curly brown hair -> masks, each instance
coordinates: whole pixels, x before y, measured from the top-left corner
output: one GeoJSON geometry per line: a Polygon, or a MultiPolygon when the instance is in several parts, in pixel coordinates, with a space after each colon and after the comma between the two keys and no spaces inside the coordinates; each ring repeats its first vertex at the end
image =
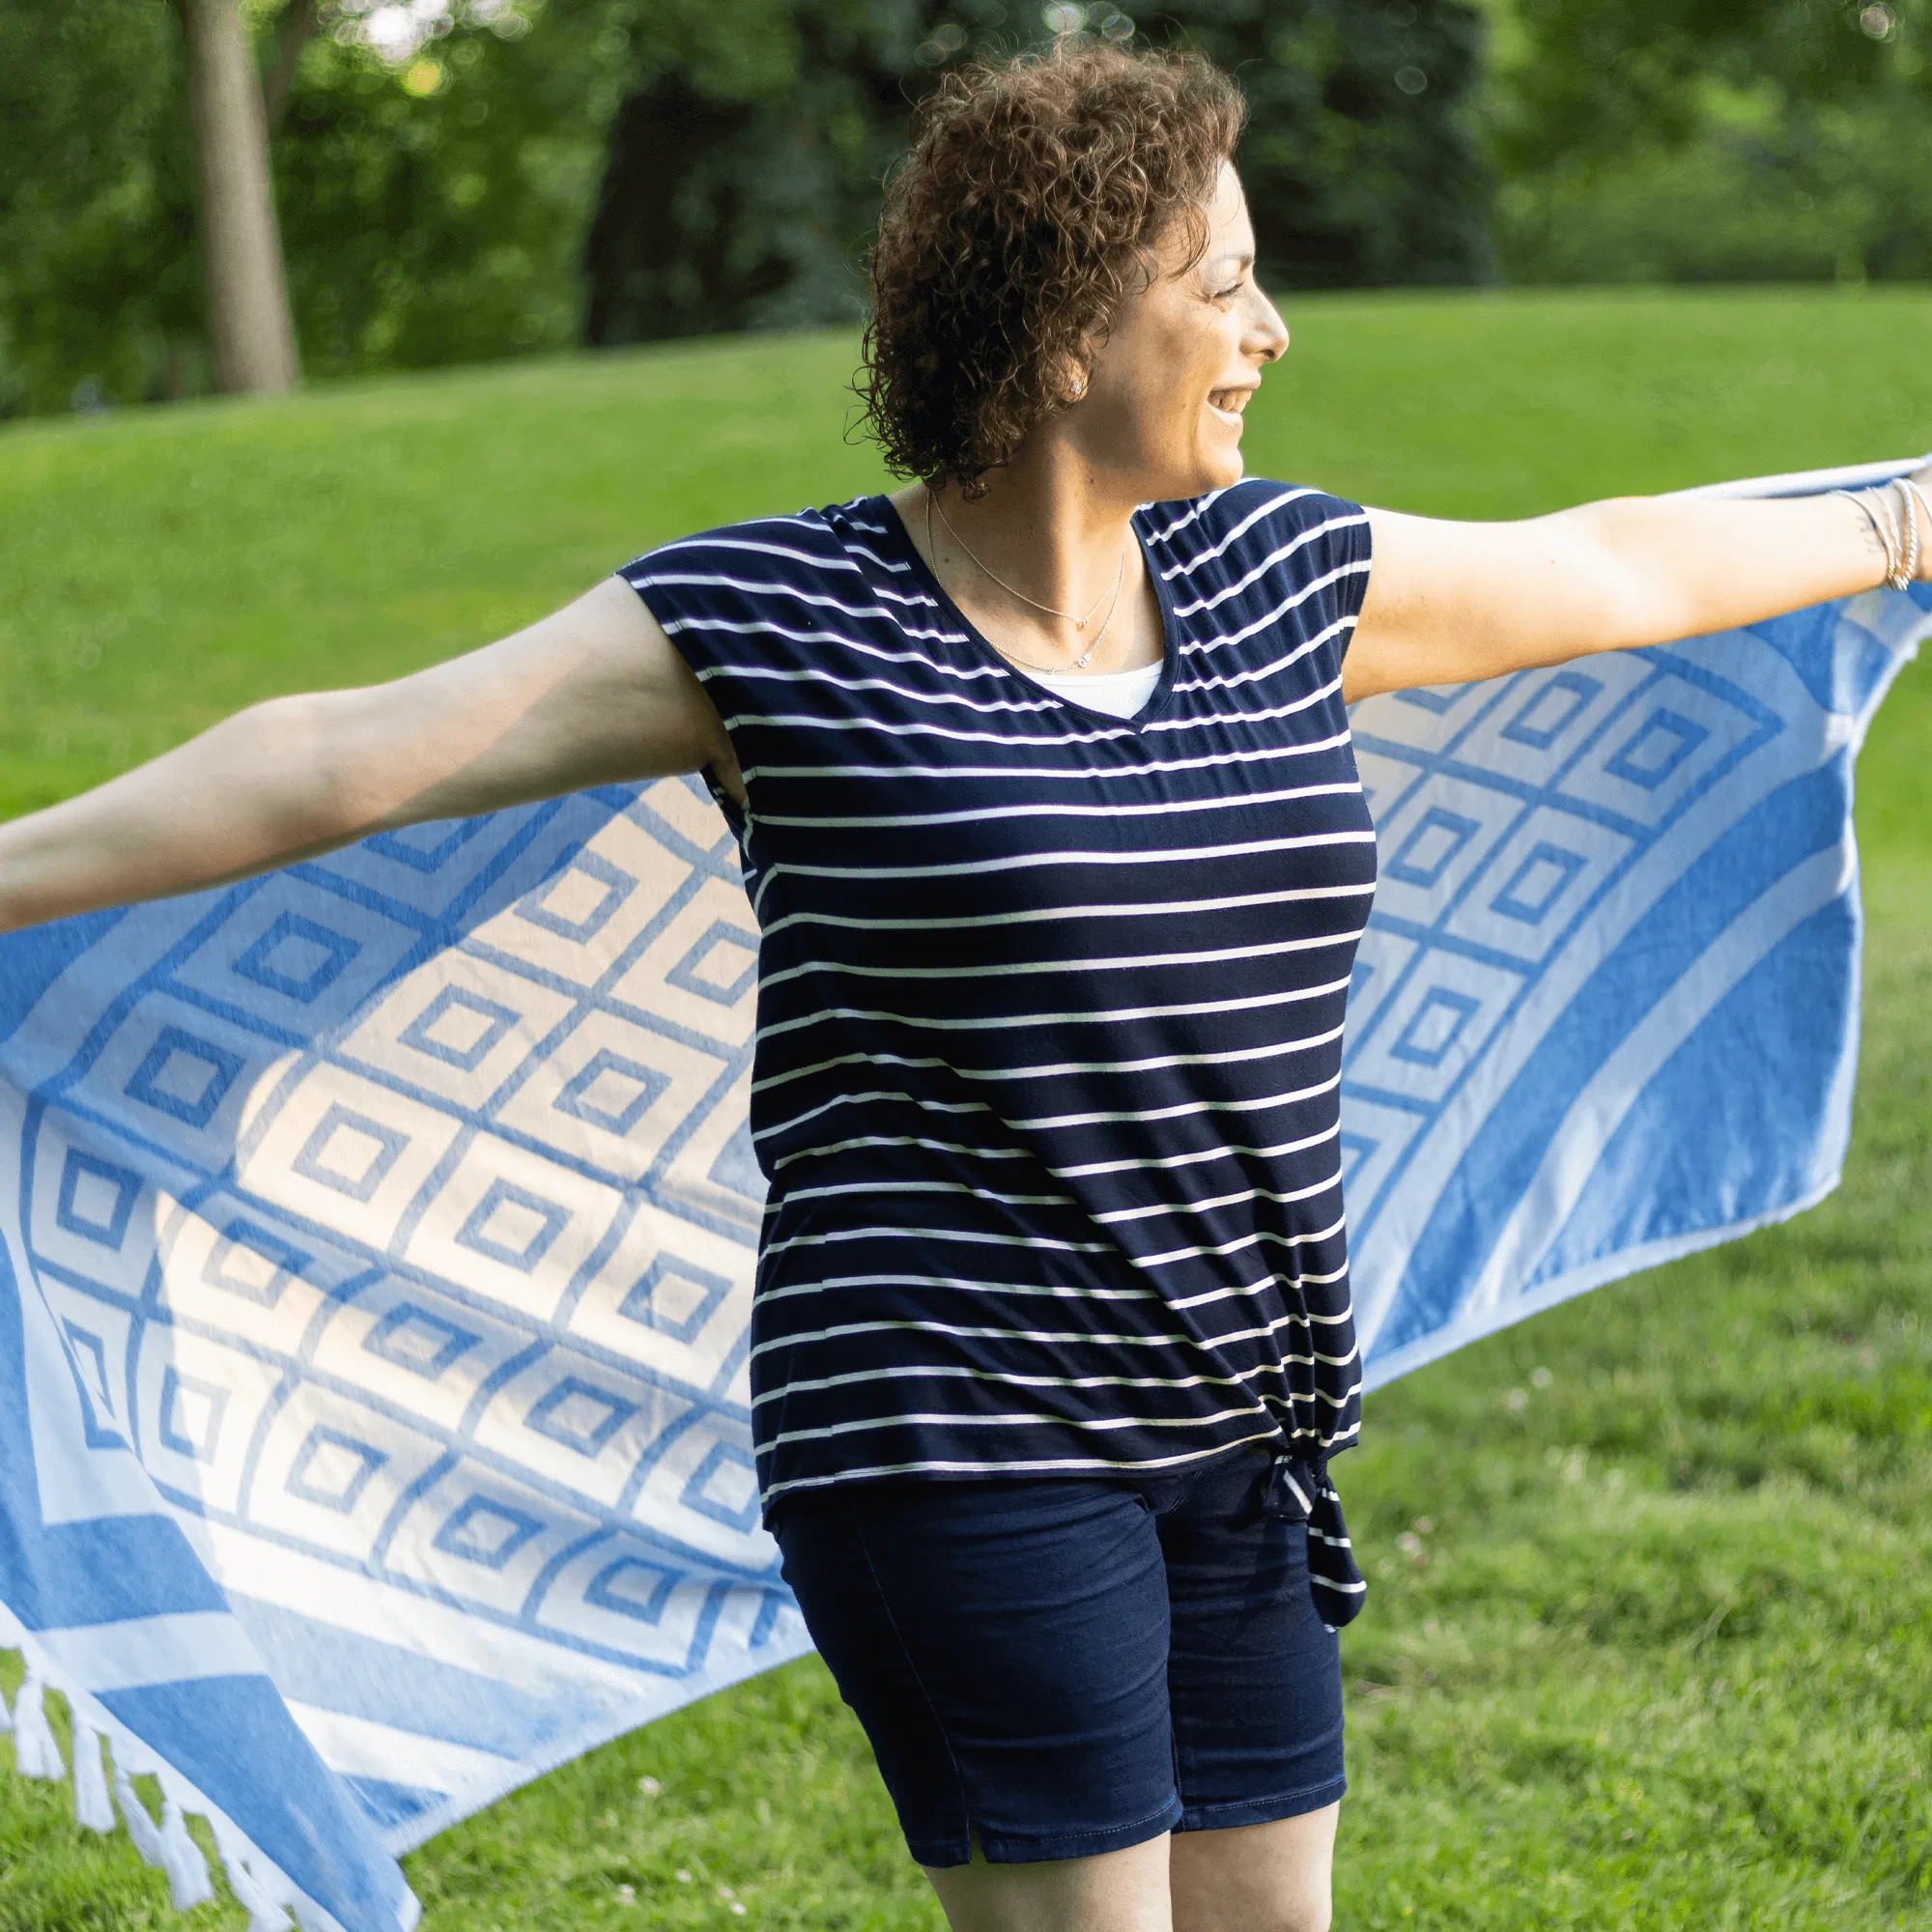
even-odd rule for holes
{"type": "Polygon", "coordinates": [[[1232,78],[1195,53],[1133,52],[1094,43],[1000,62],[977,62],[950,71],[921,109],[911,154],[889,186],[871,260],[872,303],[858,388],[870,428],[894,470],[977,497],[1040,420],[1068,402],[1091,341],[1101,340],[1122,300],[1151,271],[1153,249],[1176,220],[1188,223],[1195,259],[1208,242],[1204,207],[1240,134],[1246,107],[1232,78]]]}

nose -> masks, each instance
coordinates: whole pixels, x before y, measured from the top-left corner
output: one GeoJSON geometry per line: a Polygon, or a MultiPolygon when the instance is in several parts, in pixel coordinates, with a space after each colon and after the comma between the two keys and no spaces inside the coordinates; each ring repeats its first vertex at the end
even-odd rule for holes
{"type": "Polygon", "coordinates": [[[1262,333],[1262,360],[1266,361],[1278,361],[1289,353],[1289,326],[1281,317],[1281,311],[1264,296],[1264,303],[1267,303],[1267,325],[1262,333]]]}
{"type": "Polygon", "coordinates": [[[1272,362],[1281,358],[1287,352],[1291,339],[1287,325],[1274,304],[1264,296],[1261,296],[1262,314],[1257,320],[1255,352],[1264,362],[1272,362]]]}

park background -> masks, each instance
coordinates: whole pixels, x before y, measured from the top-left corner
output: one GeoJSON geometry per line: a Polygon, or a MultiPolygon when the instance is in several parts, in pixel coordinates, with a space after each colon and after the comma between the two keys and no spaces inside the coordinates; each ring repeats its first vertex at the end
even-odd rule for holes
{"type": "MultiPolygon", "coordinates": [[[[914,99],[951,61],[1070,34],[1202,44],[1238,70],[1257,110],[1243,158],[1265,259],[1296,338],[1250,413],[1250,467],[1425,513],[1503,517],[1610,493],[1905,453],[1932,440],[1932,8],[1794,0],[1214,0],[1132,18],[1114,5],[1009,8],[990,0],[0,0],[0,814],[64,797],[271,691],[387,677],[513,629],[639,550],[698,526],[878,487],[878,460],[850,431],[863,237],[914,99]],[[210,247],[208,210],[254,141],[285,265],[210,247]],[[250,87],[211,105],[206,63],[224,22],[250,87]]],[[[1859,813],[1869,920],[1864,1065],[1845,1187],[1804,1219],[1548,1314],[1375,1396],[1343,1486],[1376,1594],[1345,1642],[1352,1776],[1338,1861],[1338,1928],[1932,1928],[1932,679],[1903,678],[1861,758],[1859,813]]],[[[810,1659],[619,1740],[435,1840],[406,1862],[431,1932],[635,1926],[938,1927],[856,1728],[810,1659]]],[[[228,1897],[179,1920],[128,1839],[78,1831],[66,1789],[18,1779],[0,1738],[0,1932],[242,1926],[228,1897]]]]}

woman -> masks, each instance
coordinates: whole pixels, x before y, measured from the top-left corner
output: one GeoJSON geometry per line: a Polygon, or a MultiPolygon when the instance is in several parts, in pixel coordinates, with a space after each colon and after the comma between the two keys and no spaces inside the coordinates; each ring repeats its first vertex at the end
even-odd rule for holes
{"type": "Polygon", "coordinates": [[[811,1632],[870,1736],[913,1851],[961,1932],[1321,1928],[1343,1772],[1337,1626],[1361,1600],[1326,1460],[1355,1438],[1359,1406],[1336,1145],[1345,987],[1374,885],[1374,838],[1350,749],[1345,701],[1741,625],[1916,571],[1921,522],[1913,491],[1771,503],[1611,501],[1511,526],[1431,523],[1241,476],[1242,411],[1289,334],[1254,277],[1252,232],[1233,159],[1242,110],[1232,82],[1202,61],[1094,48],[952,74],[927,108],[878,235],[866,398],[902,491],[671,543],[524,633],[388,687],[271,700],[91,794],[0,829],[0,928],[228,880],[376,832],[605,782],[704,770],[738,838],[763,939],[753,1131],[772,1188],[754,1315],[754,1417],[765,1508],[811,1632]]]}

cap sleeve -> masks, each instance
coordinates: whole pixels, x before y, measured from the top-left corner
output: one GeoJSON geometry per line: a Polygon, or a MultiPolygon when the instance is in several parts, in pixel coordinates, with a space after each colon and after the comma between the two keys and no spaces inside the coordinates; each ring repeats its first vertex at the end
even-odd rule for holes
{"type": "Polygon", "coordinates": [[[1324,651],[1331,650],[1337,671],[1345,658],[1366,595],[1372,561],[1372,535],[1367,511],[1357,502],[1305,487],[1275,484],[1265,486],[1276,501],[1267,511],[1267,550],[1288,565],[1291,578],[1304,593],[1299,629],[1320,639],[1324,651]]]}
{"type": "Polygon", "coordinates": [[[773,733],[783,731],[825,676],[829,618],[853,598],[857,581],[852,561],[820,514],[806,514],[725,526],[669,543],[626,564],[616,573],[641,599],[717,708],[742,767],[750,773],[762,761],[773,733]]]}

